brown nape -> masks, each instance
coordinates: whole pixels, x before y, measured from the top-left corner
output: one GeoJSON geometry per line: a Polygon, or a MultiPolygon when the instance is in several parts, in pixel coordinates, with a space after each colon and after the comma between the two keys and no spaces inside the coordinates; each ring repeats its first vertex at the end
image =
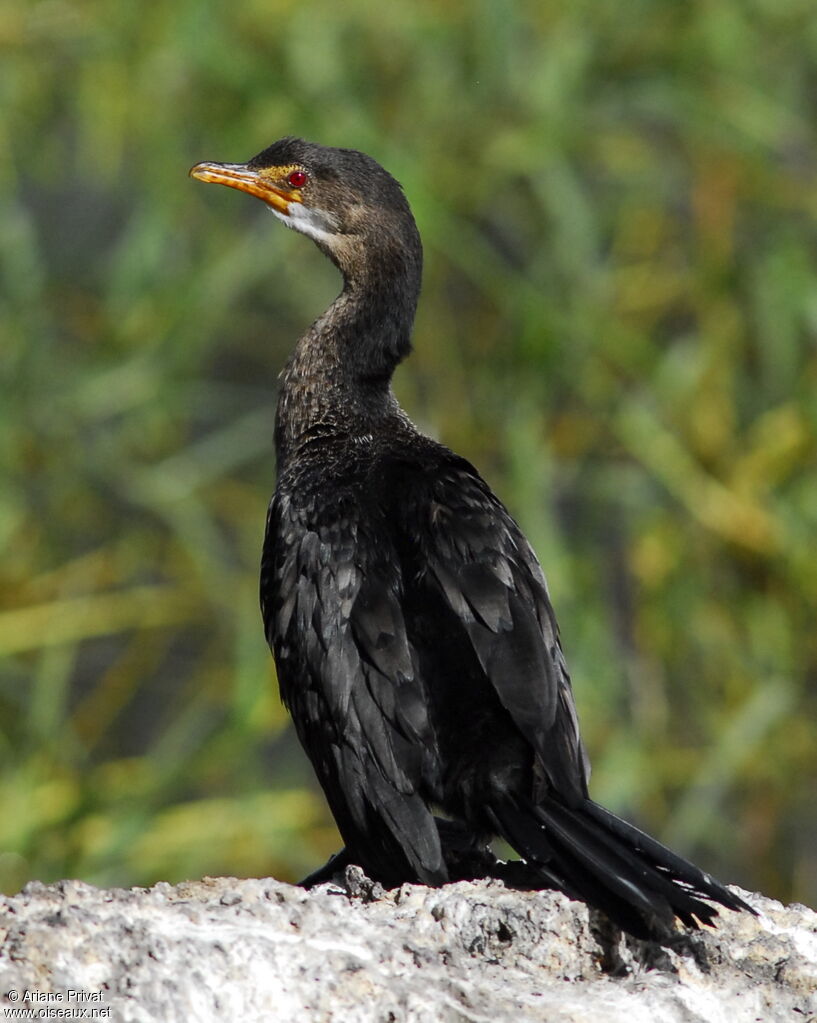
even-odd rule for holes
{"type": "Polygon", "coordinates": [[[588,793],[589,764],[582,746],[571,683],[542,569],[515,521],[471,464],[418,431],[393,398],[390,382],[395,367],[408,352],[423,265],[420,239],[405,196],[396,180],[366,154],[285,138],[242,165],[197,165],[197,176],[258,195],[286,225],[312,238],[342,272],[342,293],[302,336],[281,376],[275,437],[279,476],[269,512],[262,559],[261,604],[267,639],[274,653],[280,688],[345,843],[345,850],[304,883],[318,883],[349,864],[359,864],[372,879],[393,887],[407,881],[439,885],[450,879],[493,872],[529,886],[555,887],[606,912],[615,923],[636,936],[670,942],[678,926],[713,923],[719,907],[750,909],[740,898],[700,869],[593,802],[588,793]],[[499,866],[486,845],[499,835],[522,855],[525,864],[499,866]]]}

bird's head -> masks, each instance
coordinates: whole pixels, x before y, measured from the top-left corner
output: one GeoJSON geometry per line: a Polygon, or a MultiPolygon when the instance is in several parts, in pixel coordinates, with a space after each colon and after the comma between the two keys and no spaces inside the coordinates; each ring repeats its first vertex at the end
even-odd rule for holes
{"type": "Polygon", "coordinates": [[[399,183],[372,158],[355,150],[327,147],[288,136],[276,142],[244,164],[202,162],[192,168],[189,174],[198,180],[223,184],[248,193],[262,200],[282,222],[291,228],[313,238],[347,276],[353,276],[362,265],[400,254],[419,269],[421,258],[420,242],[410,209],[399,183]]]}

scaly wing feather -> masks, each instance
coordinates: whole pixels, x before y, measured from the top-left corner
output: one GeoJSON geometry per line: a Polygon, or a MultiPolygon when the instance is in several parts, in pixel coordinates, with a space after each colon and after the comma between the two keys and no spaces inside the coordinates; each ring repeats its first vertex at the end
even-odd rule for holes
{"type": "Polygon", "coordinates": [[[432,884],[447,880],[437,830],[421,792],[432,781],[433,743],[421,681],[417,678],[397,591],[400,576],[384,527],[379,529],[377,515],[355,495],[346,500],[336,495],[332,504],[300,498],[297,504],[279,489],[271,505],[262,565],[261,599],[268,640],[275,654],[282,697],[290,709],[302,742],[315,768],[347,846],[382,880],[416,877],[432,884]]]}
{"type": "Polygon", "coordinates": [[[502,704],[537,755],[546,788],[573,802],[586,798],[589,767],[580,739],[571,685],[544,576],[535,555],[512,517],[469,463],[435,444],[427,454],[428,466],[415,459],[391,458],[386,475],[389,489],[395,496],[394,514],[403,536],[401,547],[406,561],[413,561],[417,580],[440,594],[465,632],[482,668],[502,704]]]}

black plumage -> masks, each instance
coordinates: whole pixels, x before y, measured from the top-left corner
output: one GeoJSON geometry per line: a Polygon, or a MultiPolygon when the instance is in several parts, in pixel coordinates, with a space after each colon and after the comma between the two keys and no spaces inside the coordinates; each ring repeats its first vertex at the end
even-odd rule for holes
{"type": "Polygon", "coordinates": [[[260,197],[285,224],[311,237],[340,269],[344,287],[335,302],[304,334],[282,374],[275,433],[279,478],[269,511],[261,571],[261,603],[267,638],[274,653],[282,694],[347,847],[314,881],[344,863],[359,863],[372,878],[392,886],[409,880],[437,884],[492,868],[487,842],[503,836],[526,861],[526,878],[596,905],[630,933],[667,940],[676,917],[690,926],[716,917],[711,901],[736,910],[747,906],[714,879],[589,800],[587,784],[589,765],[581,742],[572,690],[546,585],[539,563],[518,526],[471,464],[417,431],[396,402],[389,384],[395,367],[407,353],[421,279],[422,249],[414,220],[399,184],[368,155],[285,138],[244,164],[198,164],[191,173],[202,180],[223,183],[260,197]]]}

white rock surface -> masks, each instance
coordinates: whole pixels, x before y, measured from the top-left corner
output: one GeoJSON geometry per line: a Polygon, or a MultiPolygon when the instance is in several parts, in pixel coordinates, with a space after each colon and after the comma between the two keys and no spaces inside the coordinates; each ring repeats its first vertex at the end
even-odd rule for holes
{"type": "Polygon", "coordinates": [[[272,880],[207,879],[175,886],[160,884],[151,889],[100,890],[74,880],[52,885],[30,884],[17,896],[0,900],[0,1006],[10,1020],[21,1007],[42,1012],[27,1018],[111,1020],[156,1023],[283,1021],[287,1023],[455,1023],[526,1023],[694,1023],[817,1022],[817,915],[810,910],[740,892],[760,912],[759,918],[724,911],[720,927],[685,939],[672,951],[624,938],[597,914],[557,893],[511,891],[496,882],[457,883],[438,890],[411,885],[387,894],[350,874],[346,890],[328,884],[310,892],[272,880]],[[78,1014],[43,1015],[50,1010],[69,1010],[78,1014]]]}

